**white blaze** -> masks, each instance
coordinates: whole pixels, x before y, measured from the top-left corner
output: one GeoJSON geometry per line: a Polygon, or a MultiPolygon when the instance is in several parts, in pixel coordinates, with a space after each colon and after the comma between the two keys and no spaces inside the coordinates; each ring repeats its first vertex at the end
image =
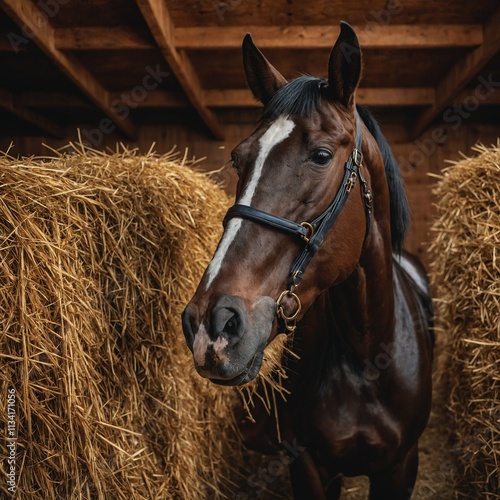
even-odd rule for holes
{"type": "MultiPolygon", "coordinates": [[[[271,150],[290,135],[295,125],[293,121],[287,117],[282,116],[272,123],[265,133],[260,137],[259,142],[260,150],[255,163],[255,167],[250,180],[239,202],[241,204],[250,206],[262,174],[265,162],[271,150]]],[[[212,282],[219,272],[226,254],[240,227],[242,222],[241,218],[233,218],[228,223],[222,239],[214,256],[207,270],[207,277],[206,288],[208,289],[212,282]]]]}

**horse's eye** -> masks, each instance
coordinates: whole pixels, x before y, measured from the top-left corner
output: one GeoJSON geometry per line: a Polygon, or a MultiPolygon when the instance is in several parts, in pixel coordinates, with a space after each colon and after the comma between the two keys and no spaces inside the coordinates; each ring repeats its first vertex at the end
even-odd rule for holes
{"type": "Polygon", "coordinates": [[[323,166],[330,162],[332,158],[332,154],[329,150],[325,149],[319,149],[314,151],[311,157],[311,160],[318,165],[322,165],[323,166]]]}
{"type": "Polygon", "coordinates": [[[231,156],[231,160],[230,160],[233,167],[237,172],[239,168],[239,161],[238,157],[236,153],[232,153],[231,156]]]}

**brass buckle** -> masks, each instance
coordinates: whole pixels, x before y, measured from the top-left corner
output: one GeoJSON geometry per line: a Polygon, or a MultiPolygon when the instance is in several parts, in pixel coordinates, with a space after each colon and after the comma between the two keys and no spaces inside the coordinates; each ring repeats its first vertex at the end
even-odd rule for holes
{"type": "Polygon", "coordinates": [[[353,161],[355,164],[356,165],[361,168],[362,166],[363,159],[363,155],[361,151],[356,148],[354,148],[352,154],[353,161]]]}
{"type": "Polygon", "coordinates": [[[357,178],[357,173],[353,171],[352,171],[350,176],[348,180],[347,181],[346,189],[347,193],[350,193],[354,186],[356,182],[357,178]]]}
{"type": "Polygon", "coordinates": [[[293,291],[289,290],[284,290],[280,295],[276,302],[276,312],[277,316],[281,318],[284,322],[285,328],[288,332],[293,333],[296,328],[296,321],[301,311],[302,307],[301,302],[299,298],[293,291]],[[291,297],[295,300],[297,308],[295,312],[291,315],[286,315],[283,308],[284,307],[280,304],[285,296],[291,297]]]}
{"type": "Polygon", "coordinates": [[[311,238],[314,234],[314,227],[308,222],[303,222],[299,224],[306,229],[306,234],[302,236],[301,236],[304,242],[308,244],[311,238]]]}
{"type": "Polygon", "coordinates": [[[366,204],[368,208],[372,208],[371,207],[373,203],[373,196],[371,190],[367,189],[367,190],[364,195],[366,204]]]}

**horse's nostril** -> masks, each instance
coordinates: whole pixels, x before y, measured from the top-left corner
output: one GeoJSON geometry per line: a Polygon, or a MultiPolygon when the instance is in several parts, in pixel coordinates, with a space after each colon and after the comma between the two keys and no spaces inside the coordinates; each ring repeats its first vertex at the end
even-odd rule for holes
{"type": "Polygon", "coordinates": [[[225,328],[224,326],[223,332],[229,337],[231,337],[236,336],[238,332],[239,322],[235,314],[226,322],[225,328]]]}
{"type": "Polygon", "coordinates": [[[228,340],[230,344],[235,343],[243,334],[245,330],[246,318],[244,307],[238,298],[225,296],[219,300],[217,305],[213,310],[211,320],[211,336],[214,341],[220,336],[228,340]]]}
{"type": "Polygon", "coordinates": [[[197,314],[197,308],[193,304],[189,304],[186,308],[182,314],[182,325],[187,344],[191,350],[193,346],[194,338],[196,332],[197,314]]]}

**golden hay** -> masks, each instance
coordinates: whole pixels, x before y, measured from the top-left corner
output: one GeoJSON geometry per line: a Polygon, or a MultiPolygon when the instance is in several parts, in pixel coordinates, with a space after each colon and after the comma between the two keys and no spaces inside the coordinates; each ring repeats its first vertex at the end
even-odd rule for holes
{"type": "Polygon", "coordinates": [[[448,403],[453,423],[453,433],[456,440],[453,452],[458,456],[462,469],[460,491],[461,498],[477,498],[500,499],[500,193],[500,141],[497,147],[476,146],[477,157],[464,159],[445,169],[435,188],[439,216],[433,225],[434,239],[431,248],[434,258],[432,269],[433,287],[437,299],[438,336],[445,344],[449,357],[447,370],[449,389],[448,403]]]}
{"type": "MultiPolygon", "coordinates": [[[[7,156],[0,157],[0,405],[5,423],[8,389],[16,390],[15,415],[17,441],[16,480],[19,499],[50,498],[148,499],[159,498],[215,498],[223,490],[231,490],[229,469],[239,460],[240,449],[233,426],[232,407],[236,393],[212,385],[197,375],[180,329],[180,314],[196,286],[220,235],[222,217],[230,202],[224,192],[204,175],[187,167],[193,163],[174,154],[138,156],[135,150],[106,154],[72,147],[58,157],[16,160],[7,156]]],[[[2,439],[0,466],[5,479],[8,449],[2,439]]],[[[0,497],[10,496],[7,481],[1,480],[0,497]]]]}

